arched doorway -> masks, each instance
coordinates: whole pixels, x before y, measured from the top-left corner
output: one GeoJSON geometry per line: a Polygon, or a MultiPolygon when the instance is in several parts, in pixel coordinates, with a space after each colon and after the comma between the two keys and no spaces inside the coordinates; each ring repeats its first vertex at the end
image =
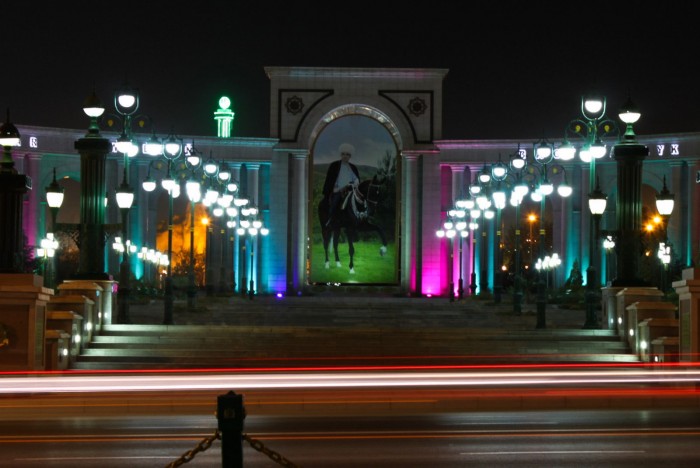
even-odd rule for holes
{"type": "Polygon", "coordinates": [[[314,140],[310,161],[309,208],[309,260],[307,264],[307,275],[310,284],[339,285],[397,285],[399,280],[398,242],[399,219],[397,205],[398,195],[398,155],[397,143],[387,127],[371,116],[341,113],[322,128],[314,140]],[[328,263],[325,252],[319,210],[324,197],[323,188],[331,164],[340,159],[340,145],[351,145],[354,151],[350,162],[358,168],[360,182],[372,180],[375,176],[381,182],[380,195],[367,222],[377,228],[362,229],[352,243],[354,251],[353,259],[354,269],[350,270],[349,245],[345,229],[341,229],[338,246],[339,262],[335,261],[333,244],[328,245],[328,263]]]}

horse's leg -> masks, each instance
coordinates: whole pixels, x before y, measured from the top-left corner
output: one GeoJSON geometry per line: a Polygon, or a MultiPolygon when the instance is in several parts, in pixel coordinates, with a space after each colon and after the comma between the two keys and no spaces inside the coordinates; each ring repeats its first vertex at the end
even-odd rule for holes
{"type": "Polygon", "coordinates": [[[333,248],[335,257],[336,265],[337,267],[341,267],[341,265],[339,257],[338,247],[340,232],[340,228],[337,228],[333,230],[332,238],[333,236],[333,248]]]}
{"type": "Polygon", "coordinates": [[[323,243],[325,255],[325,268],[328,269],[330,268],[328,253],[329,242],[330,234],[328,230],[324,228],[323,230],[322,228],[322,233],[323,243]]]}
{"type": "Polygon", "coordinates": [[[382,245],[380,248],[379,252],[382,257],[386,255],[387,249],[387,244],[386,237],[384,233],[382,228],[378,225],[371,223],[373,224],[369,224],[377,233],[379,236],[381,240],[382,245]]]}
{"type": "Polygon", "coordinates": [[[349,231],[346,231],[348,243],[349,251],[349,274],[355,274],[354,265],[354,246],[353,239],[356,234],[357,233],[353,230],[349,231]]]}

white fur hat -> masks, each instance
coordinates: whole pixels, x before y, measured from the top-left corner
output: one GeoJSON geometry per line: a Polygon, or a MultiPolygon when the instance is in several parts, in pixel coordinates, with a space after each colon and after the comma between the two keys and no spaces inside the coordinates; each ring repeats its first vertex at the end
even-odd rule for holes
{"type": "Polygon", "coordinates": [[[348,143],[344,143],[340,145],[339,149],[339,153],[349,153],[350,155],[354,155],[355,150],[354,146],[348,143]]]}

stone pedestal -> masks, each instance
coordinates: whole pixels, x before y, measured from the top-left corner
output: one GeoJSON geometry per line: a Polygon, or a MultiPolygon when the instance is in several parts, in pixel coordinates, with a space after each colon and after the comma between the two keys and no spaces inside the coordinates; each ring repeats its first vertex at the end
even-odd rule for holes
{"type": "Polygon", "coordinates": [[[640,322],[638,326],[638,349],[637,353],[641,361],[648,362],[651,360],[651,355],[653,342],[659,338],[672,337],[678,337],[679,323],[677,319],[649,318],[640,322]]]}
{"type": "Polygon", "coordinates": [[[626,316],[625,321],[627,324],[626,337],[629,347],[637,354],[639,354],[640,342],[639,323],[649,318],[670,319],[675,319],[677,308],[673,303],[661,301],[640,301],[629,305],[626,309],[626,316]]]}
{"type": "Polygon", "coordinates": [[[0,274],[0,325],[5,331],[7,344],[0,343],[0,371],[29,371],[45,369],[45,341],[46,305],[50,298],[52,293],[51,289],[43,287],[43,277],[30,274],[0,274]]]}
{"type": "Polygon", "coordinates": [[[71,311],[77,313],[82,317],[80,335],[80,345],[81,351],[90,344],[93,338],[93,334],[96,328],[96,319],[95,302],[89,298],[83,295],[75,295],[67,294],[52,297],[47,306],[47,310],[49,314],[54,311],[71,311]]]}
{"type": "Polygon", "coordinates": [[[661,301],[663,298],[663,293],[656,288],[650,287],[625,287],[616,294],[615,323],[618,335],[623,341],[627,341],[627,335],[629,328],[627,320],[626,308],[635,302],[661,301]]]}
{"type": "Polygon", "coordinates": [[[694,362],[700,359],[700,312],[700,269],[696,268],[689,268],[682,271],[682,279],[672,284],[678,295],[679,305],[678,315],[679,321],[679,361],[684,362],[694,362]]]}
{"type": "Polygon", "coordinates": [[[45,369],[54,371],[59,369],[59,371],[68,369],[69,361],[69,357],[70,335],[63,330],[55,329],[46,330],[45,343],[45,369]]]}
{"type": "Polygon", "coordinates": [[[664,336],[652,340],[651,353],[650,361],[656,364],[660,364],[678,362],[679,358],[678,352],[679,348],[679,339],[677,336],[673,337],[668,337],[664,336]]]}
{"type": "Polygon", "coordinates": [[[615,287],[610,286],[601,288],[602,325],[603,329],[615,330],[617,327],[616,323],[617,293],[625,288],[622,287],[615,287]]]}
{"type": "Polygon", "coordinates": [[[73,364],[78,357],[81,351],[82,343],[81,345],[82,337],[81,333],[82,327],[83,317],[75,312],[71,311],[47,311],[46,326],[47,330],[61,330],[69,335],[69,366],[73,364]]]}
{"type": "Polygon", "coordinates": [[[96,309],[96,315],[95,332],[100,333],[104,324],[112,324],[112,314],[115,299],[114,290],[116,282],[112,280],[67,280],[58,286],[58,295],[83,295],[94,301],[96,309]]]}

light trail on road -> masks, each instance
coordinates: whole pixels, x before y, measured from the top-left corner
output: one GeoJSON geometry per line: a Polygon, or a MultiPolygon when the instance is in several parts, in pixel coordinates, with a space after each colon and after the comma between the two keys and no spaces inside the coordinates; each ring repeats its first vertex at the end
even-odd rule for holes
{"type": "Polygon", "coordinates": [[[369,388],[470,387],[547,386],[643,384],[700,384],[700,369],[635,369],[620,370],[578,370],[516,371],[512,372],[500,370],[491,372],[437,371],[395,372],[391,371],[301,372],[263,372],[245,373],[236,371],[215,373],[171,373],[99,375],[72,374],[8,375],[0,377],[0,394],[109,392],[226,390],[232,388],[243,390],[287,389],[369,388]]]}

